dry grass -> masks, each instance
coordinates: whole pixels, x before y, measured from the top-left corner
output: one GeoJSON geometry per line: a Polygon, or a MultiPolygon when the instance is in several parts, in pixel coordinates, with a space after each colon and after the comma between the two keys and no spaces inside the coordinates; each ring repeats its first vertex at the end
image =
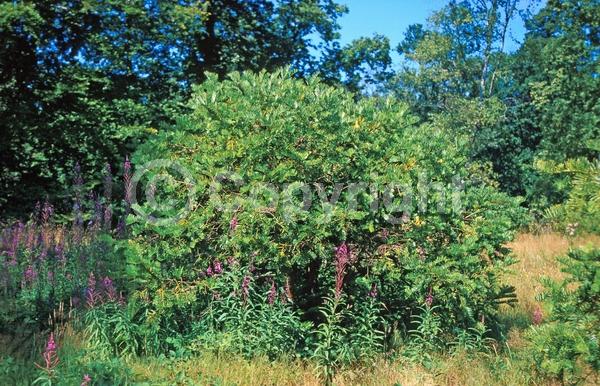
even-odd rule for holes
{"type": "Polygon", "coordinates": [[[508,279],[509,283],[515,287],[517,296],[519,300],[516,310],[512,310],[527,316],[531,315],[538,304],[536,297],[542,292],[543,287],[539,279],[546,277],[556,280],[561,280],[565,276],[561,271],[560,264],[557,257],[565,255],[569,249],[591,243],[595,245],[600,245],[600,236],[594,235],[582,236],[571,239],[556,233],[547,233],[538,235],[530,234],[520,234],[510,246],[519,262],[512,268],[513,273],[508,279]]]}

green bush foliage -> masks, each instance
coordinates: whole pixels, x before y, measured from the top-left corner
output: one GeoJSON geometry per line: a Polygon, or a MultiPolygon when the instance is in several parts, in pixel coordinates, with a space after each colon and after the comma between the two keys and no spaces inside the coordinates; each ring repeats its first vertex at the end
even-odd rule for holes
{"type": "Polygon", "coordinates": [[[546,281],[547,291],[544,296],[549,309],[549,318],[547,323],[534,327],[530,334],[533,356],[537,368],[542,374],[560,379],[565,383],[575,383],[584,379],[590,369],[598,371],[600,367],[600,345],[598,341],[600,334],[600,249],[590,247],[570,251],[567,257],[563,259],[564,271],[570,275],[568,279],[560,283],[546,281]]]}
{"type": "Polygon", "coordinates": [[[163,183],[155,195],[159,197],[167,193],[178,209],[190,204],[186,216],[145,203],[133,205],[139,215],[129,216],[131,239],[124,243],[130,283],[148,298],[153,319],[167,322],[174,331],[183,331],[194,315],[201,315],[198,297],[205,285],[204,272],[213,262],[233,257],[245,266],[253,265],[258,275],[270,272],[279,286],[288,283],[295,306],[302,311],[303,317],[318,323],[322,319],[316,309],[333,286],[333,249],[345,241],[352,253],[345,284],[351,305],[368,283],[377,283],[389,320],[404,331],[429,294],[438,307],[444,330],[473,327],[480,321],[493,326],[498,303],[511,297],[511,290],[501,285],[501,274],[513,262],[506,245],[522,215],[515,201],[472,175],[467,155],[462,152],[467,139],[427,125],[419,125],[406,106],[392,99],[355,100],[351,93],[321,84],[318,79],[296,80],[287,70],[271,74],[233,73],[225,82],[212,75],[196,89],[191,100],[191,114],[179,118],[177,126],[154,136],[135,153],[132,160],[149,185],[159,177],[163,183]],[[310,184],[311,207],[302,208],[299,182],[310,184]],[[354,206],[350,183],[362,183],[376,188],[356,192],[354,206]],[[178,172],[150,162],[164,158],[186,172],[178,172]],[[407,201],[410,186],[416,194],[411,203],[407,201]],[[148,221],[162,218],[175,218],[172,222],[148,221]],[[266,183],[275,186],[277,195],[265,187],[266,183]],[[335,187],[342,188],[337,198],[335,187]],[[386,203],[382,197],[393,197],[386,203]],[[196,200],[189,200],[190,191],[196,200]]]}
{"type": "Polygon", "coordinates": [[[559,163],[548,161],[538,161],[536,166],[547,173],[566,175],[570,180],[568,197],[563,203],[552,206],[545,211],[545,220],[560,231],[572,236],[579,232],[589,232],[596,233],[600,232],[600,160],[591,161],[581,158],[569,160],[563,163],[559,163]]]}

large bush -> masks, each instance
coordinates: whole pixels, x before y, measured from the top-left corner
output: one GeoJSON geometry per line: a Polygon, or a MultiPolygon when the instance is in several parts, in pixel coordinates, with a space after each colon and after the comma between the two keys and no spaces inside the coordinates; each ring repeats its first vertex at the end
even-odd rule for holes
{"type": "MultiPolygon", "coordinates": [[[[134,204],[135,214],[129,217],[131,239],[126,242],[130,280],[152,304],[152,321],[163,320],[170,330],[185,329],[211,292],[205,271],[214,262],[232,258],[253,269],[258,281],[265,272],[278,288],[284,287],[306,319],[319,320],[317,309],[334,284],[334,248],[344,243],[350,248],[350,260],[343,286],[352,304],[376,287],[387,311],[387,321],[404,330],[425,305],[436,304],[446,333],[483,323],[490,327],[496,313],[497,303],[511,293],[500,284],[500,275],[512,261],[505,243],[512,237],[518,212],[516,202],[470,174],[476,165],[468,165],[465,138],[425,125],[420,126],[404,104],[392,99],[356,99],[351,93],[321,84],[318,79],[298,80],[285,70],[273,74],[232,73],[224,82],[211,75],[195,89],[191,102],[192,114],[179,118],[177,126],[150,139],[132,157],[138,171],[148,183],[146,193],[158,203],[171,205],[134,204]],[[357,189],[353,183],[367,184],[366,190],[357,189]]],[[[136,186],[140,197],[142,183],[136,186]]]]}

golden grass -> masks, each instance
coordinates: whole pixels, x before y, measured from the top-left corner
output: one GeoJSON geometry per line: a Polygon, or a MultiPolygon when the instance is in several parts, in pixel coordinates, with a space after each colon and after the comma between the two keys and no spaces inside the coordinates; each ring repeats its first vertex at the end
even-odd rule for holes
{"type": "Polygon", "coordinates": [[[540,235],[528,234],[521,234],[509,245],[519,262],[512,267],[513,273],[507,278],[509,283],[515,287],[519,302],[514,312],[520,312],[525,315],[531,315],[539,302],[535,299],[544,290],[540,280],[544,276],[556,280],[561,280],[564,276],[557,257],[565,255],[569,249],[588,244],[600,245],[600,236],[594,235],[588,235],[569,239],[558,233],[545,233],[540,235]]]}

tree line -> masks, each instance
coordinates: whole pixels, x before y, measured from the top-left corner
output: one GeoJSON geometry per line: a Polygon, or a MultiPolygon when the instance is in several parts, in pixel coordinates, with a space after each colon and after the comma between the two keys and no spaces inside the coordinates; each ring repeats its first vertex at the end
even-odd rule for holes
{"type": "Polygon", "coordinates": [[[171,128],[177,115],[185,112],[192,85],[203,81],[208,71],[222,78],[233,71],[249,70],[256,71],[290,67],[300,79],[317,74],[327,83],[349,89],[359,98],[377,98],[391,95],[407,102],[423,122],[471,136],[469,154],[507,193],[524,196],[528,206],[539,209],[564,200],[569,190],[565,177],[540,171],[535,162],[541,159],[560,163],[572,158],[594,159],[598,154],[600,131],[600,86],[598,59],[600,52],[600,7],[597,0],[550,0],[544,3],[513,0],[452,0],[430,16],[426,24],[410,25],[398,47],[392,47],[388,38],[380,35],[359,38],[346,45],[341,45],[339,20],[349,9],[333,0],[185,0],[94,1],[86,0],[12,1],[0,2],[0,182],[0,213],[17,216],[31,209],[35,202],[48,198],[58,203],[65,198],[77,163],[91,189],[100,184],[105,164],[118,165],[152,134],[171,128]],[[515,51],[509,52],[510,24],[520,18],[525,21],[526,35],[515,51]],[[394,69],[391,58],[394,50],[402,56],[402,66],[394,69]]]}

